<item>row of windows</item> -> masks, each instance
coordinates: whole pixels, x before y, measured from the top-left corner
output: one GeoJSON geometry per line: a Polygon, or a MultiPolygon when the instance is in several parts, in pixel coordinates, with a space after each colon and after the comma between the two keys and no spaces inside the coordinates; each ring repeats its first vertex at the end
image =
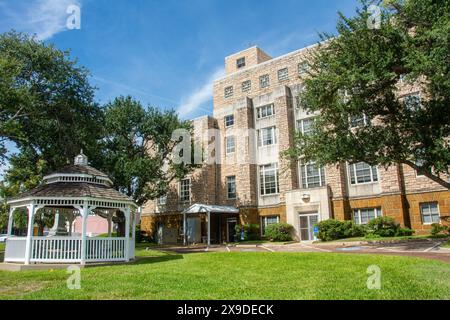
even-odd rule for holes
{"type": "MultiPolygon", "coordinates": [[[[259,86],[261,90],[270,86],[270,78],[269,74],[264,74],[259,77],[259,86]]],[[[289,69],[286,67],[277,71],[278,81],[281,82],[289,80],[289,69]]],[[[308,63],[304,61],[298,64],[298,74],[303,75],[307,73],[309,67],[308,63]]],[[[229,86],[224,88],[224,98],[231,98],[234,94],[234,86],[229,86]]],[[[247,80],[241,83],[241,90],[243,93],[251,90],[251,80],[247,80]]],[[[241,68],[245,66],[245,58],[241,58],[237,60],[237,69],[241,68]]]]}

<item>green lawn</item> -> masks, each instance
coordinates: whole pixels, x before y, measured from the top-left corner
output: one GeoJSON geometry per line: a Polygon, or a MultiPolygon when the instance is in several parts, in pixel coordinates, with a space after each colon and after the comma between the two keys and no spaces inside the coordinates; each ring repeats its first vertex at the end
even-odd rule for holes
{"type": "Polygon", "coordinates": [[[0,252],[5,250],[5,243],[0,243],[0,252]]]}
{"type": "Polygon", "coordinates": [[[257,252],[176,254],[151,250],[146,252],[142,247],[136,250],[141,259],[134,264],[86,268],[81,271],[81,290],[69,290],[66,286],[67,275],[66,270],[14,272],[0,272],[0,299],[450,299],[450,265],[438,261],[404,257],[365,255],[318,253],[261,253],[257,252]],[[378,265],[381,269],[381,290],[370,290],[366,288],[367,275],[366,270],[369,265],[378,265]]]}
{"type": "Polygon", "coordinates": [[[449,248],[450,248],[450,240],[448,241],[442,245],[442,247],[449,248]]]}

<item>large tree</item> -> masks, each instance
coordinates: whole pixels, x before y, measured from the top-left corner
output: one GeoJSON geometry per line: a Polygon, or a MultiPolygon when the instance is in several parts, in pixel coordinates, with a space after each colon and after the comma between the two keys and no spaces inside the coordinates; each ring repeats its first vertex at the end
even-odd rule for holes
{"type": "Polygon", "coordinates": [[[445,175],[449,173],[450,157],[450,106],[449,102],[450,86],[450,55],[448,15],[450,11],[450,2],[443,0],[392,0],[388,1],[362,1],[362,8],[357,10],[356,15],[350,18],[340,14],[337,26],[338,35],[322,34],[322,41],[311,53],[309,72],[304,81],[305,86],[299,98],[302,107],[318,114],[311,134],[297,136],[295,148],[289,150],[288,155],[296,159],[300,157],[307,161],[315,161],[319,166],[343,162],[364,162],[373,165],[407,164],[443,186],[450,187],[445,175]],[[399,94],[399,85],[417,85],[421,87],[421,100],[408,99],[408,104],[399,94]],[[372,15],[374,7],[367,7],[375,2],[379,7],[381,24],[377,25],[377,17],[372,15]]]}
{"type": "Polygon", "coordinates": [[[105,136],[101,145],[103,163],[101,167],[110,175],[116,188],[134,199],[139,206],[147,201],[166,194],[170,182],[183,177],[196,166],[192,163],[184,163],[178,164],[173,161],[172,155],[179,140],[172,139],[173,132],[178,129],[184,129],[191,133],[191,124],[186,121],[181,121],[173,110],[162,110],[150,106],[145,109],[140,102],[128,97],[119,97],[105,106],[105,120],[104,127],[105,136]]]}
{"type": "Polygon", "coordinates": [[[88,154],[95,153],[95,144],[101,133],[100,127],[102,114],[101,108],[93,102],[94,94],[94,89],[89,83],[88,79],[89,73],[85,68],[78,65],[76,60],[70,58],[69,52],[59,50],[52,45],[37,40],[24,34],[13,32],[9,32],[0,35],[0,161],[4,161],[6,156],[5,142],[9,141],[17,146],[19,152],[16,156],[35,163],[41,160],[46,161],[46,170],[51,170],[67,163],[83,148],[88,154]]]}

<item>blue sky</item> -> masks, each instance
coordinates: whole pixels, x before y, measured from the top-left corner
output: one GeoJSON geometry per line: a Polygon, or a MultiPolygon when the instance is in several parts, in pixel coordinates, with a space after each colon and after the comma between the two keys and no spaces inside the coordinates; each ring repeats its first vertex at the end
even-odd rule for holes
{"type": "Polygon", "coordinates": [[[13,29],[33,34],[63,50],[70,49],[72,56],[78,58],[79,63],[87,67],[92,73],[91,81],[97,88],[96,100],[104,104],[119,95],[131,95],[140,100],[146,105],[178,109],[183,118],[191,118],[212,113],[212,81],[223,73],[224,57],[253,45],[257,45],[274,57],[317,42],[319,32],[334,32],[338,9],[351,16],[357,4],[357,0],[259,0],[64,0],[0,0],[0,33],[13,29]],[[81,30],[69,30],[65,27],[68,16],[66,9],[71,3],[81,7],[81,30]]]}

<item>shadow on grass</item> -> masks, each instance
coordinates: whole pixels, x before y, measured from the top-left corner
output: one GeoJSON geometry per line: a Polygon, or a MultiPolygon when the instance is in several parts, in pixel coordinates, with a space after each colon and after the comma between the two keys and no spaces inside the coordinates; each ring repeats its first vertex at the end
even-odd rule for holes
{"type": "Polygon", "coordinates": [[[160,263],[177,260],[181,260],[184,258],[182,254],[165,254],[167,255],[157,256],[150,256],[146,257],[144,256],[136,257],[136,260],[126,264],[134,265],[149,264],[160,263]]]}

